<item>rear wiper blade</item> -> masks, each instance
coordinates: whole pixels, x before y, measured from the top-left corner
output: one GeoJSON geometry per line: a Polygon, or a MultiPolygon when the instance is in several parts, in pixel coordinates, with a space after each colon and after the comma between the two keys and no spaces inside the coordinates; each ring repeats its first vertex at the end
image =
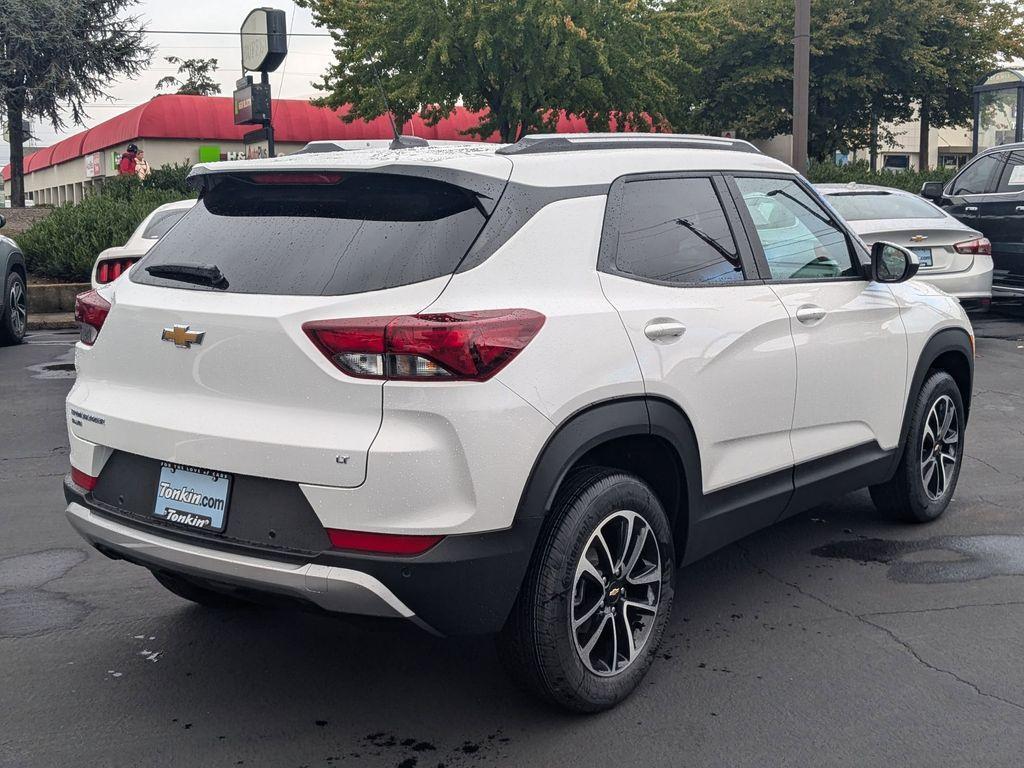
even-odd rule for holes
{"type": "Polygon", "coordinates": [[[155,277],[224,289],[228,288],[228,282],[217,265],[180,264],[166,263],[153,265],[145,268],[146,272],[155,277]]]}

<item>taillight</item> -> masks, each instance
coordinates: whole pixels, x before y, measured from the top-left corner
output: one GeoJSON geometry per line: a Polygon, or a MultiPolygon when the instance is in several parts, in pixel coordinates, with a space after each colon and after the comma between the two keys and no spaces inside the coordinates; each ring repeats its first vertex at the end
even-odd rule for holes
{"type": "Polygon", "coordinates": [[[438,535],[409,535],[370,533],[335,529],[326,529],[333,548],[367,553],[397,555],[416,555],[421,554],[434,546],[445,537],[438,535]]]}
{"type": "Polygon", "coordinates": [[[302,328],[316,346],[344,373],[361,378],[419,381],[484,381],[495,375],[522,351],[546,322],[544,315],[528,309],[503,309],[473,312],[316,321],[305,323],[302,328]]]}
{"type": "Polygon", "coordinates": [[[991,255],[992,251],[991,242],[986,238],[982,237],[968,241],[957,243],[954,247],[957,252],[962,254],[983,255],[991,255]]]}
{"type": "Polygon", "coordinates": [[[100,284],[106,284],[115,280],[130,269],[138,260],[138,258],[125,258],[121,259],[113,259],[101,261],[97,266],[96,275],[96,282],[100,284]]]}
{"type": "Polygon", "coordinates": [[[71,470],[71,479],[74,484],[88,491],[93,491],[96,485],[98,478],[91,476],[76,468],[72,467],[71,470]]]}
{"type": "Polygon", "coordinates": [[[109,312],[111,305],[95,289],[84,293],[78,294],[75,301],[75,318],[79,325],[80,333],[80,340],[85,344],[91,346],[96,340],[109,312]]]}

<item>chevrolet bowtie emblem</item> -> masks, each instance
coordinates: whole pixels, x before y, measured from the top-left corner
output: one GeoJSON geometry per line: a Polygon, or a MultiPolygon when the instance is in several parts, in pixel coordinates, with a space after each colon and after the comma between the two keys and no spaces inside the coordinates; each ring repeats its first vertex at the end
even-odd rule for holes
{"type": "Polygon", "coordinates": [[[182,325],[176,324],[171,327],[163,329],[161,338],[165,341],[170,341],[174,343],[176,347],[185,348],[190,348],[192,344],[201,344],[205,335],[204,331],[189,331],[189,325],[182,325]]]}
{"type": "Polygon", "coordinates": [[[910,238],[911,242],[919,242],[923,241],[927,239],[927,236],[923,235],[915,235],[910,238]]]}

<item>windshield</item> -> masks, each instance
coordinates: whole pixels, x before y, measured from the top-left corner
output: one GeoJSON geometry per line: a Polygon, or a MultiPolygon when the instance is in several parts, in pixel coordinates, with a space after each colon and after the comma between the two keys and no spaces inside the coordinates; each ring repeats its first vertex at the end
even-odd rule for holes
{"type": "Polygon", "coordinates": [[[944,218],[944,214],[925,200],[914,196],[885,192],[843,192],[828,194],[826,198],[839,214],[848,221],[895,219],[937,219],[944,218]]]}
{"type": "Polygon", "coordinates": [[[197,204],[154,247],[130,279],[140,283],[198,290],[285,295],[344,295],[405,285],[453,273],[486,221],[474,194],[460,187],[431,179],[406,175],[361,172],[357,173],[227,175],[212,180],[197,204]],[[173,271],[213,270],[219,270],[216,285],[187,284],[168,275],[173,271]]]}

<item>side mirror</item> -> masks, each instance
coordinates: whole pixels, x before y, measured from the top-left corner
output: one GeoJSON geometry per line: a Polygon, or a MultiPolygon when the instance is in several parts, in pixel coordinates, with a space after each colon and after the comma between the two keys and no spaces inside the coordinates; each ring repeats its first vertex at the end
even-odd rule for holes
{"type": "Polygon", "coordinates": [[[901,246],[886,242],[880,241],[873,244],[871,251],[872,263],[872,280],[884,283],[898,283],[908,280],[916,275],[920,267],[919,259],[914,253],[901,246]]]}
{"type": "Polygon", "coordinates": [[[0,228],[4,227],[6,223],[6,219],[1,213],[0,215],[0,228]]]}
{"type": "Polygon", "coordinates": [[[936,202],[942,199],[943,197],[944,184],[939,181],[928,181],[923,184],[919,195],[931,201],[936,202]]]}

